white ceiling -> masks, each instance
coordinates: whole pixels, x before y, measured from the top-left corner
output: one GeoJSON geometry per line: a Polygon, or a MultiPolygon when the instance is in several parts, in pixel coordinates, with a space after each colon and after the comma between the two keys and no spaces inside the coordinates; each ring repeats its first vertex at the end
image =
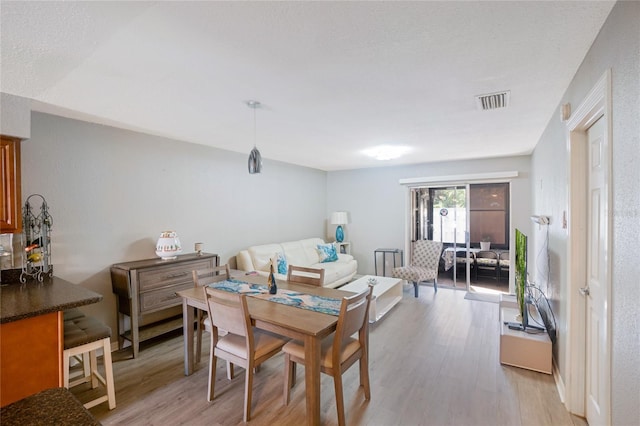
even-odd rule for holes
{"type": "Polygon", "coordinates": [[[253,112],[244,102],[258,99],[264,107],[257,111],[257,145],[263,157],[325,170],[337,170],[412,163],[530,154],[611,9],[614,2],[574,1],[500,2],[398,2],[20,2],[1,1],[1,91],[35,100],[33,109],[249,154],[254,142],[253,112]],[[501,110],[477,111],[474,95],[511,90],[510,107],[501,110]],[[381,144],[406,146],[411,150],[402,158],[382,162],[366,157],[361,151],[381,144]]]}

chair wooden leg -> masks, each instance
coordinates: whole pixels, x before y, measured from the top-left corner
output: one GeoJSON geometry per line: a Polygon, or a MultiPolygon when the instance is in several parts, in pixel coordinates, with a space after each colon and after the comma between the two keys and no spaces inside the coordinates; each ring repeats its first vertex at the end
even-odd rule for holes
{"type": "Polygon", "coordinates": [[[284,378],[283,401],[283,405],[287,406],[290,400],[290,389],[292,388],[295,377],[295,367],[296,363],[291,361],[289,353],[285,353],[284,358],[284,378]]]}
{"type": "Polygon", "coordinates": [[[108,404],[110,410],[114,409],[116,406],[114,381],[110,343],[110,338],[104,339],[103,350],[103,357],[106,379],[107,396],[108,404]]]}
{"type": "Polygon", "coordinates": [[[226,361],[227,367],[227,378],[230,382],[235,377],[234,370],[234,364],[229,361],[226,361]]]}
{"type": "Polygon", "coordinates": [[[217,358],[215,355],[214,349],[213,338],[210,349],[209,372],[209,376],[208,391],[207,400],[212,401],[214,396],[215,380],[217,364],[217,358]]]}
{"type": "Polygon", "coordinates": [[[202,320],[202,310],[196,309],[197,313],[196,318],[197,318],[196,325],[196,353],[195,362],[199,364],[201,360],[202,344],[203,323],[202,320]]]}
{"type": "MultiPolygon", "coordinates": [[[[83,370],[84,378],[88,378],[91,377],[92,373],[91,367],[92,369],[91,360],[89,354],[90,353],[84,353],[82,354],[82,358],[83,370]]],[[[95,388],[95,386],[92,387],[95,388]]]]}
{"type": "Polygon", "coordinates": [[[94,389],[98,387],[99,383],[99,382],[95,373],[93,373],[98,371],[97,360],[97,355],[96,350],[92,350],[94,351],[90,351],[89,356],[90,361],[91,381],[91,388],[94,389]]]}
{"type": "Polygon", "coordinates": [[[366,401],[371,399],[370,388],[370,383],[368,367],[368,363],[366,354],[363,354],[359,361],[360,369],[360,383],[364,390],[365,397],[366,401]]]}
{"type": "Polygon", "coordinates": [[[295,386],[296,382],[297,368],[297,363],[294,362],[292,365],[291,376],[291,383],[290,388],[294,388],[292,387],[295,386]]]}
{"type": "Polygon", "coordinates": [[[245,387],[244,410],[244,422],[249,422],[251,415],[252,388],[253,380],[253,369],[254,371],[253,363],[250,363],[247,367],[245,373],[245,387]]]}
{"type": "Polygon", "coordinates": [[[342,376],[342,372],[338,368],[334,370],[334,385],[335,391],[338,421],[339,426],[345,426],[344,402],[343,393],[342,376]]]}

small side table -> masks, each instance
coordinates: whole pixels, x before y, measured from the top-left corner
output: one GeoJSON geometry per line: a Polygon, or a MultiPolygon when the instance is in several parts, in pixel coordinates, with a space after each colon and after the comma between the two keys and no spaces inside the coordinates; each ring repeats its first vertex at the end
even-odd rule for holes
{"type": "Polygon", "coordinates": [[[377,266],[377,261],[378,253],[382,253],[382,264],[383,268],[382,276],[386,276],[386,255],[391,254],[393,258],[393,267],[396,268],[396,255],[399,254],[400,256],[400,265],[403,265],[403,250],[395,248],[379,248],[374,251],[374,275],[377,275],[378,271],[377,266]]]}
{"type": "Polygon", "coordinates": [[[351,254],[350,246],[350,242],[342,241],[344,242],[337,242],[337,241],[333,244],[335,244],[337,248],[339,253],[344,254],[351,254]]]}

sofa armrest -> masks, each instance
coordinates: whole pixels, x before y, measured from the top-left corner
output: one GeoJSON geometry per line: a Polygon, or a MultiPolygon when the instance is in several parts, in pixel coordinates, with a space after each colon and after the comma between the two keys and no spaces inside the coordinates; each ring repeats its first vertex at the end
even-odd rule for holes
{"type": "Polygon", "coordinates": [[[241,250],[236,257],[237,267],[238,270],[247,271],[254,271],[255,269],[252,262],[251,257],[248,250],[241,250]]]}

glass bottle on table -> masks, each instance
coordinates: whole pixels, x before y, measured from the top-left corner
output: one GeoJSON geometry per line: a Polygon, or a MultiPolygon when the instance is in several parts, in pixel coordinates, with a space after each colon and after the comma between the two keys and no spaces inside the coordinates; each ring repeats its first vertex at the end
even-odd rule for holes
{"type": "Polygon", "coordinates": [[[277,286],[274,274],[274,269],[273,262],[271,262],[270,267],[270,272],[268,278],[268,285],[269,293],[272,294],[276,294],[277,292],[277,286]]]}

